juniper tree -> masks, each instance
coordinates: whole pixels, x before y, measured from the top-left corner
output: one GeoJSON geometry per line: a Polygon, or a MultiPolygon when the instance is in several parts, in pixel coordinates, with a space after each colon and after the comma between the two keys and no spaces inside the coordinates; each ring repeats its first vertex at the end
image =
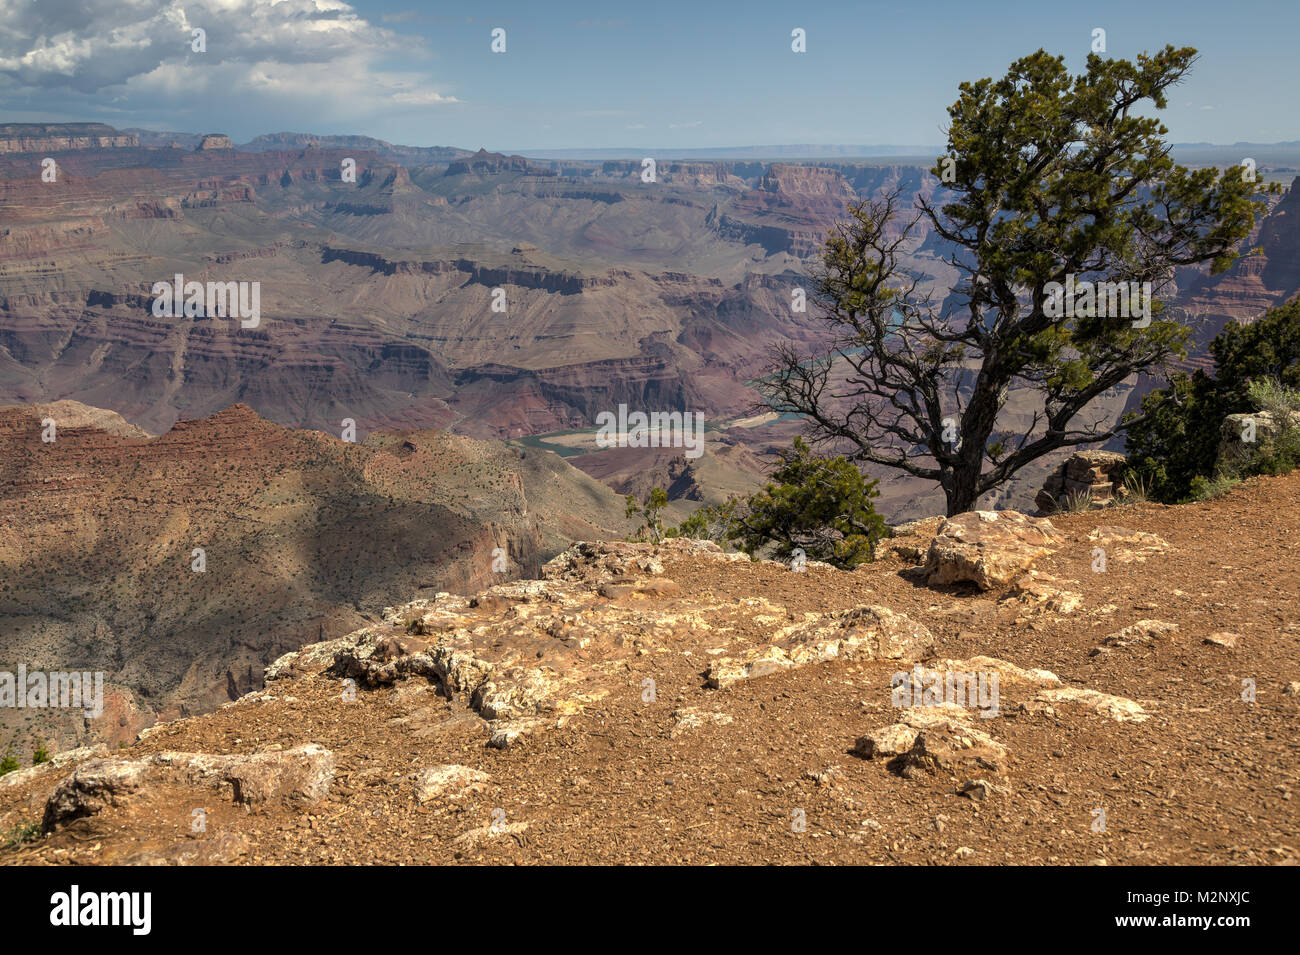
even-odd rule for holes
{"type": "Polygon", "coordinates": [[[803,415],[810,438],[846,451],[855,461],[897,469],[940,484],[950,515],[966,510],[1026,465],[1056,449],[1104,441],[1140,419],[1109,424],[1087,411],[1093,401],[1138,372],[1154,373],[1186,353],[1188,334],[1181,324],[1163,317],[1157,298],[1149,316],[1115,318],[1115,297],[1064,308],[1051,283],[1090,282],[1147,283],[1157,297],[1177,268],[1207,263],[1216,274],[1229,266],[1259,211],[1253,177],[1244,167],[1190,170],[1172,161],[1163,124],[1138,109],[1166,107],[1167,91],[1185,78],[1196,58],[1194,49],[1169,47],[1131,62],[1090,55],[1080,76],[1042,50],[1015,62],[1003,78],[963,83],[949,112],[948,152],[931,171],[948,191],[941,205],[920,196],[909,212],[897,193],[850,204],[848,218],[832,229],[813,274],[812,296],[827,327],[827,349],[804,353],[782,345],[759,389],[767,409],[803,415]],[[947,244],[958,282],[941,301],[901,265],[921,223],[947,244]],[[1030,427],[1013,432],[995,430],[1011,389],[1031,389],[1035,410],[1030,427]]]}
{"type": "Polygon", "coordinates": [[[734,510],[727,537],[738,542],[739,549],[753,556],[764,548],[771,547],[774,559],[787,562],[800,553],[807,559],[824,562],[847,570],[874,558],[876,542],[888,535],[887,525],[874,508],[873,499],[878,496],[877,481],[865,479],[857,468],[843,457],[826,458],[814,455],[806,443],[796,437],[792,450],[780,454],[781,465],[772,473],[772,481],[734,510]]]}
{"type": "Polygon", "coordinates": [[[648,532],[652,542],[658,543],[663,539],[664,531],[661,513],[668,503],[666,490],[656,486],[651,489],[644,501],[639,503],[632,493],[625,496],[625,513],[628,518],[640,518],[643,524],[637,530],[637,540],[643,540],[648,532]]]}

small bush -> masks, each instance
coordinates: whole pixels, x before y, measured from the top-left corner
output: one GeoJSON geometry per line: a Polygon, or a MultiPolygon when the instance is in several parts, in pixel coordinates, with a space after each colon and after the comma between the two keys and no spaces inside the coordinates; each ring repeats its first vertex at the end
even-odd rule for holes
{"type": "Polygon", "coordinates": [[[1190,486],[1190,500],[1194,502],[1208,501],[1220,497],[1241,483],[1240,478],[1225,476],[1210,477],[1202,476],[1197,476],[1192,479],[1190,486]]]}
{"type": "Polygon", "coordinates": [[[1153,499],[1152,487],[1150,478],[1136,473],[1126,473],[1123,482],[1125,493],[1122,499],[1122,504],[1129,505],[1147,503],[1153,499]]]}
{"type": "Polygon", "coordinates": [[[774,482],[749,498],[743,513],[736,515],[728,538],[738,541],[739,548],[752,556],[770,546],[774,560],[789,561],[797,550],[809,561],[821,561],[846,570],[873,559],[876,543],[890,533],[882,517],[875,512],[872,499],[878,496],[877,481],[866,479],[854,464],[842,456],[831,458],[816,456],[802,439],[796,438],[792,449],[781,454],[782,464],[773,474],[774,482]]]}
{"type": "Polygon", "coordinates": [[[3,834],[0,834],[0,849],[13,849],[27,842],[36,840],[40,835],[42,829],[38,823],[19,823],[3,834]]]}
{"type": "Polygon", "coordinates": [[[1168,504],[1200,499],[1224,486],[1215,470],[1223,464],[1217,460],[1222,423],[1230,415],[1269,411],[1281,430],[1277,438],[1223,468],[1227,477],[1242,478],[1261,473],[1282,473],[1300,466],[1300,437],[1295,437],[1288,411],[1300,408],[1300,297],[1247,325],[1230,322],[1208,347],[1216,363],[1213,377],[1202,371],[1175,374],[1167,387],[1154,390],[1142,400],[1141,409],[1127,432],[1128,465],[1147,480],[1152,498],[1168,504]]]}
{"type": "Polygon", "coordinates": [[[1083,491],[1068,493],[1060,509],[1067,513],[1079,513],[1093,509],[1093,499],[1090,492],[1083,491]]]}
{"type": "Polygon", "coordinates": [[[739,497],[732,495],[723,503],[702,506],[692,513],[678,527],[665,530],[665,536],[714,541],[720,543],[725,541],[734,524],[738,509],[743,503],[739,497]]]}
{"type": "Polygon", "coordinates": [[[1268,414],[1272,421],[1272,435],[1258,446],[1246,460],[1237,463],[1228,473],[1246,477],[1253,474],[1283,474],[1300,467],[1300,428],[1297,424],[1295,416],[1300,413],[1300,389],[1289,389],[1276,379],[1266,378],[1250,382],[1248,392],[1251,403],[1258,411],[1268,414]]]}

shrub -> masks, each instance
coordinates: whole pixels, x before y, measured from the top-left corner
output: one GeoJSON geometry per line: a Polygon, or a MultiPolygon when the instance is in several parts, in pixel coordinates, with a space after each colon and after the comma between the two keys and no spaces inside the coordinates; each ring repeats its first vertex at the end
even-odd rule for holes
{"type": "Polygon", "coordinates": [[[739,497],[732,495],[723,503],[702,506],[692,513],[677,528],[670,528],[665,531],[665,537],[679,537],[720,542],[726,541],[733,526],[738,509],[745,505],[739,497]]]}
{"type": "Polygon", "coordinates": [[[854,464],[842,456],[831,458],[815,456],[805,442],[797,437],[791,450],[781,454],[782,463],[764,489],[749,498],[743,510],[734,517],[728,537],[738,542],[739,549],[753,556],[760,550],[771,546],[775,560],[791,560],[794,550],[802,550],[806,558],[849,569],[874,558],[875,543],[889,534],[883,518],[876,513],[871,499],[878,496],[877,481],[866,479],[854,464]]]}
{"type": "Polygon", "coordinates": [[[19,846],[26,842],[35,840],[41,834],[41,826],[36,823],[19,823],[0,836],[0,849],[11,849],[19,846]]]}
{"type": "Polygon", "coordinates": [[[1218,447],[1223,419],[1230,415],[1269,410],[1277,424],[1278,437],[1230,468],[1230,477],[1241,478],[1260,473],[1280,473],[1300,465],[1300,453],[1287,410],[1295,410],[1300,381],[1300,297],[1248,325],[1230,323],[1212,342],[1209,349],[1216,363],[1213,377],[1198,369],[1193,375],[1175,374],[1167,387],[1154,390],[1143,399],[1137,420],[1127,430],[1128,469],[1149,484],[1151,496],[1167,504],[1200,498],[1215,486],[1218,447]]]}
{"type": "Polygon", "coordinates": [[[1254,409],[1268,415],[1271,420],[1270,433],[1254,447],[1248,457],[1233,463],[1225,472],[1234,476],[1247,476],[1251,474],[1277,474],[1289,472],[1300,465],[1300,427],[1296,422],[1296,416],[1300,414],[1300,390],[1288,388],[1276,379],[1265,378],[1251,382],[1247,393],[1254,409]]]}
{"type": "Polygon", "coordinates": [[[1226,476],[1208,477],[1198,475],[1192,479],[1189,490],[1188,500],[1197,502],[1211,500],[1221,496],[1240,484],[1240,479],[1226,476]]]}

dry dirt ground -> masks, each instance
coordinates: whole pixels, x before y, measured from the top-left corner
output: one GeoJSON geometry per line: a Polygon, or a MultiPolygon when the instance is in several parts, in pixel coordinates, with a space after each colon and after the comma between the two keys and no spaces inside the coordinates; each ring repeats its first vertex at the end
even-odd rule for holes
{"type": "MultiPolygon", "coordinates": [[[[666,560],[663,574],[681,586],[680,596],[638,598],[649,602],[761,596],[796,613],[878,604],[906,614],[934,631],[939,657],[983,655],[1055,672],[1067,687],[1088,687],[1136,701],[1152,715],[1144,722],[1118,722],[1079,706],[1024,712],[1005,704],[1001,717],[977,722],[1009,750],[998,791],[978,802],[955,792],[964,779],[944,773],[906,778],[852,752],[856,738],[894,720],[888,685],[897,663],[836,660],[708,689],[703,647],[685,642],[668,650],[633,654],[623,666],[623,686],[514,748],[488,748],[481,717],[416,678],[342,699],[338,678],[316,675],[275,684],[278,699],[229,705],[217,712],[168,724],[120,752],[127,757],[161,752],[254,753],[270,745],[320,744],[336,754],[336,775],[328,797],[305,809],[276,804],[253,812],[215,795],[167,787],[0,851],[6,864],[208,861],[239,864],[666,863],[1009,864],[1295,864],[1300,861],[1300,734],[1300,696],[1284,692],[1300,675],[1300,483],[1300,474],[1251,480],[1220,500],[1175,508],[1146,504],[1052,518],[1066,541],[1035,568],[1076,583],[1084,605],[1069,615],[1037,612],[968,586],[929,589],[913,565],[894,556],[850,573],[812,567],[799,575],[772,563],[666,560]],[[1104,523],[1157,534],[1171,545],[1168,552],[1095,572],[1089,530],[1104,523]],[[415,768],[458,763],[490,774],[481,791],[420,804],[404,780],[415,768]],[[1177,624],[1178,631],[1101,655],[1090,653],[1110,633],[1149,618],[1177,624]],[[675,733],[675,712],[687,706],[733,718],[675,733]],[[1235,648],[1203,642],[1218,630],[1239,635],[1235,648]],[[206,811],[206,832],[191,831],[196,808],[206,811]],[[645,679],[654,679],[657,699],[643,701],[645,679]],[[1243,700],[1243,681],[1254,681],[1256,701],[1243,700]]],[[[0,833],[40,820],[44,801],[67,768],[0,791],[0,833]]]]}

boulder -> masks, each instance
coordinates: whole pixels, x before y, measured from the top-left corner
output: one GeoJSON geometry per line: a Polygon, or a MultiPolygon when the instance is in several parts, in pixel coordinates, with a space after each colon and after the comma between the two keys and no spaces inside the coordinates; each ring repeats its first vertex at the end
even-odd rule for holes
{"type": "Polygon", "coordinates": [[[916,739],[919,730],[904,723],[895,723],[877,729],[857,739],[854,748],[855,753],[866,758],[891,757],[897,756],[910,750],[916,739]]]}
{"type": "Polygon", "coordinates": [[[57,786],[46,803],[42,827],[48,833],[59,825],[79,818],[96,814],[107,807],[120,805],[139,792],[145,784],[148,764],[142,761],[127,761],[103,759],[86,763],[57,786]]]}
{"type": "Polygon", "coordinates": [[[977,778],[965,781],[959,789],[959,795],[965,796],[971,800],[981,802],[987,800],[990,796],[1005,794],[1007,790],[981,778],[977,778]]]}
{"type": "Polygon", "coordinates": [[[1043,690],[1037,694],[1036,701],[1041,704],[1075,703],[1085,706],[1100,715],[1108,717],[1118,722],[1145,722],[1150,716],[1138,703],[1128,699],[1103,693],[1092,689],[1072,687],[1063,687],[1043,690]]]}
{"type": "Polygon", "coordinates": [[[1215,645],[1229,649],[1236,648],[1240,639],[1240,634],[1226,631],[1218,631],[1210,634],[1204,638],[1203,643],[1210,645],[1215,645]]]}
{"type": "Polygon", "coordinates": [[[1078,592],[1066,589],[1066,584],[1077,585],[1077,581],[1065,581],[1051,575],[1029,570],[1014,579],[1007,599],[1016,601],[1030,608],[1068,616],[1083,604],[1083,596],[1078,592]]]}
{"type": "MultiPolygon", "coordinates": [[[[868,758],[904,757],[896,768],[904,768],[911,761],[907,756],[914,751],[920,737],[927,732],[932,734],[931,747],[937,745],[936,741],[946,733],[970,741],[977,741],[989,748],[971,756],[985,755],[1005,757],[1005,751],[986,734],[971,725],[972,712],[955,704],[942,704],[937,706],[918,706],[904,707],[899,710],[898,722],[877,729],[857,739],[854,748],[855,754],[868,758]]],[[[933,769],[937,764],[926,763],[927,767],[933,769]]]]}
{"type": "Polygon", "coordinates": [[[1007,585],[1039,559],[1055,551],[1062,539],[1050,521],[1007,510],[967,512],[945,520],[929,547],[925,568],[926,581],[933,587],[970,582],[984,591],[1007,585]]]}
{"type": "Polygon", "coordinates": [[[314,743],[286,751],[263,753],[245,757],[219,757],[213,768],[214,774],[231,787],[232,798],[237,803],[254,806],[274,801],[282,801],[297,804],[318,802],[328,794],[334,775],[333,753],[314,743]]]}
{"type": "Polygon", "coordinates": [[[901,775],[909,778],[921,771],[933,774],[941,771],[954,774],[975,768],[997,773],[1003,772],[1007,755],[1006,748],[986,733],[959,720],[940,720],[918,733],[912,747],[898,758],[897,767],[901,775]]]}

